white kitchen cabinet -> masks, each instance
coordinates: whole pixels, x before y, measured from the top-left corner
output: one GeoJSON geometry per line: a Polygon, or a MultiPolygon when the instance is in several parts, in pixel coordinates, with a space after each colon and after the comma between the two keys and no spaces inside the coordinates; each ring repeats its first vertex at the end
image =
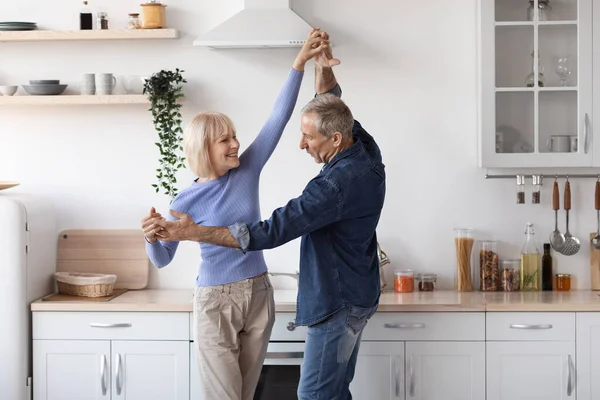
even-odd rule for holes
{"type": "Polygon", "coordinates": [[[188,400],[190,395],[189,312],[33,312],[33,376],[34,400],[66,399],[141,400],[188,400]]]}
{"type": "Polygon", "coordinates": [[[190,395],[189,342],[179,341],[112,341],[112,399],[135,400],[188,400],[190,395]]]}
{"type": "Polygon", "coordinates": [[[433,400],[437,399],[452,400],[478,400],[485,399],[485,342],[407,342],[405,352],[406,367],[405,376],[407,400],[433,400]]]}
{"type": "Polygon", "coordinates": [[[575,342],[537,342],[533,341],[525,342],[510,342],[487,342],[487,366],[486,370],[487,380],[487,400],[567,400],[576,398],[575,347],[575,342]]]}
{"type": "Polygon", "coordinates": [[[106,400],[111,398],[110,384],[111,354],[109,341],[80,341],[48,340],[33,340],[33,354],[34,358],[33,371],[34,380],[33,389],[34,400],[106,400]]]}
{"type": "Polygon", "coordinates": [[[576,317],[577,323],[577,336],[576,340],[577,346],[577,395],[579,400],[591,400],[600,399],[600,368],[600,313],[577,313],[576,317]]]}
{"type": "MultiPolygon", "coordinates": [[[[552,12],[546,19],[540,19],[538,11],[530,21],[527,11],[529,1],[505,0],[479,0],[479,148],[479,163],[481,167],[492,168],[536,167],[589,167],[600,162],[594,162],[594,144],[592,132],[593,108],[593,43],[592,16],[592,0],[550,1],[552,12]],[[568,57],[569,80],[561,82],[557,67],[559,58],[568,57]],[[551,136],[568,135],[565,139],[566,147],[555,145],[552,150],[548,147],[551,136]],[[529,73],[533,73],[532,79],[528,82],[529,73]],[[570,144],[573,139],[573,152],[570,144]]],[[[556,144],[562,140],[552,140],[556,144]]]]}
{"type": "Polygon", "coordinates": [[[360,347],[354,377],[350,385],[350,390],[354,399],[370,399],[385,400],[389,399],[400,400],[405,399],[404,370],[404,342],[368,342],[362,341],[360,347]]]}

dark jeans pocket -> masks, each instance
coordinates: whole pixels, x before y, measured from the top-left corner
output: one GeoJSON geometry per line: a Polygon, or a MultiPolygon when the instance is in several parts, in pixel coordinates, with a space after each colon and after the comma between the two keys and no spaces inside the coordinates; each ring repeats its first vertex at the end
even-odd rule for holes
{"type": "Polygon", "coordinates": [[[377,306],[368,308],[365,308],[353,306],[349,306],[349,309],[346,322],[348,327],[352,330],[355,335],[361,332],[364,328],[369,320],[377,310],[377,306]]]}

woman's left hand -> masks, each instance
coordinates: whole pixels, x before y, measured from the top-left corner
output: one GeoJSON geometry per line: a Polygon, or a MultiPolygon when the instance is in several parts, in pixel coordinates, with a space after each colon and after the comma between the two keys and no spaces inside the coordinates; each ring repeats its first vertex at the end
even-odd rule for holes
{"type": "Polygon", "coordinates": [[[293,68],[300,72],[304,71],[304,67],[307,61],[313,58],[314,56],[327,49],[329,45],[329,40],[325,39],[321,36],[322,32],[317,28],[313,28],[308,36],[306,41],[299,52],[293,65],[293,68]]]}

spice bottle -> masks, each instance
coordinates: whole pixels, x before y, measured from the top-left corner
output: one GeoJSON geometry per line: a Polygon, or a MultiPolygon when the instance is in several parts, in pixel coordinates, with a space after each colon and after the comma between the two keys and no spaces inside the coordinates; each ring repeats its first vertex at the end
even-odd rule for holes
{"type": "Polygon", "coordinates": [[[141,27],[138,13],[132,13],[128,14],[128,29],[141,29],[141,27]]]}
{"type": "Polygon", "coordinates": [[[532,178],[532,204],[540,204],[541,196],[542,175],[533,175],[532,178]]]}
{"type": "Polygon", "coordinates": [[[92,30],[93,28],[93,22],[91,9],[88,6],[88,1],[83,1],[83,6],[81,10],[80,11],[80,30],[92,30]]]}
{"type": "Polygon", "coordinates": [[[518,175],[516,176],[517,184],[517,204],[524,204],[525,202],[525,177],[522,175],[518,175]]]}
{"type": "Polygon", "coordinates": [[[108,30],[108,24],[107,13],[105,12],[98,12],[97,15],[97,29],[100,30],[108,30]]]}
{"type": "Polygon", "coordinates": [[[525,231],[526,239],[521,251],[521,283],[520,281],[521,290],[526,291],[540,291],[540,286],[541,275],[540,270],[540,254],[534,238],[535,233],[532,223],[527,223],[525,231]]]}
{"type": "Polygon", "coordinates": [[[552,271],[553,263],[552,257],[550,254],[550,244],[545,242],[543,246],[544,252],[542,259],[542,290],[549,291],[553,290],[553,275],[552,271]]]}

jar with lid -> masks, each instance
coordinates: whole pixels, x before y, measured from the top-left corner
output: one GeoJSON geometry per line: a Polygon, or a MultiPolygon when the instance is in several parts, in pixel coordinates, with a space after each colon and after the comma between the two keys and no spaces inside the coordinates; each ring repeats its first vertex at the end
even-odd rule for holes
{"type": "Polygon", "coordinates": [[[455,288],[459,291],[473,291],[471,272],[471,254],[474,243],[473,229],[469,228],[454,228],[455,236],[454,242],[455,242],[456,261],[455,280],[455,288]]]}
{"type": "Polygon", "coordinates": [[[480,241],[479,262],[479,287],[480,291],[498,291],[500,287],[499,257],[497,250],[497,241],[480,241]]]}
{"type": "Polygon", "coordinates": [[[569,274],[556,274],[556,290],[559,291],[570,291],[571,287],[571,275],[569,274]]]}
{"type": "Polygon", "coordinates": [[[516,177],[517,183],[516,181],[517,200],[517,204],[524,204],[525,202],[525,177],[522,175],[517,175],[516,177]]]}
{"type": "Polygon", "coordinates": [[[506,292],[510,292],[519,291],[520,287],[520,259],[510,259],[506,260],[501,260],[501,276],[500,280],[501,290],[506,292]]]}
{"type": "Polygon", "coordinates": [[[138,13],[132,13],[128,14],[128,29],[141,29],[141,26],[138,13]]]}
{"type": "MultiPolygon", "coordinates": [[[[551,5],[549,0],[538,0],[537,15],[539,21],[547,21],[551,19],[552,9],[551,5]]],[[[532,21],[534,20],[535,13],[534,4],[534,0],[529,0],[529,6],[527,10],[527,20],[532,21]]]]}
{"type": "Polygon", "coordinates": [[[97,29],[100,30],[108,30],[108,22],[107,13],[105,12],[98,12],[97,15],[97,29]]]}
{"type": "Polygon", "coordinates": [[[414,291],[414,272],[411,270],[403,270],[401,271],[396,271],[394,275],[394,291],[400,293],[410,293],[414,291]]]}
{"type": "Polygon", "coordinates": [[[142,25],[141,23],[143,29],[162,29],[166,28],[166,5],[160,3],[155,0],[149,0],[148,3],[141,4],[142,8],[142,25]]]}
{"type": "Polygon", "coordinates": [[[533,175],[532,178],[532,204],[540,204],[541,196],[542,175],[533,175]]]}
{"type": "Polygon", "coordinates": [[[434,291],[437,278],[437,275],[433,273],[424,273],[415,275],[415,279],[418,283],[417,288],[418,286],[418,291],[423,292],[434,291]]]}

